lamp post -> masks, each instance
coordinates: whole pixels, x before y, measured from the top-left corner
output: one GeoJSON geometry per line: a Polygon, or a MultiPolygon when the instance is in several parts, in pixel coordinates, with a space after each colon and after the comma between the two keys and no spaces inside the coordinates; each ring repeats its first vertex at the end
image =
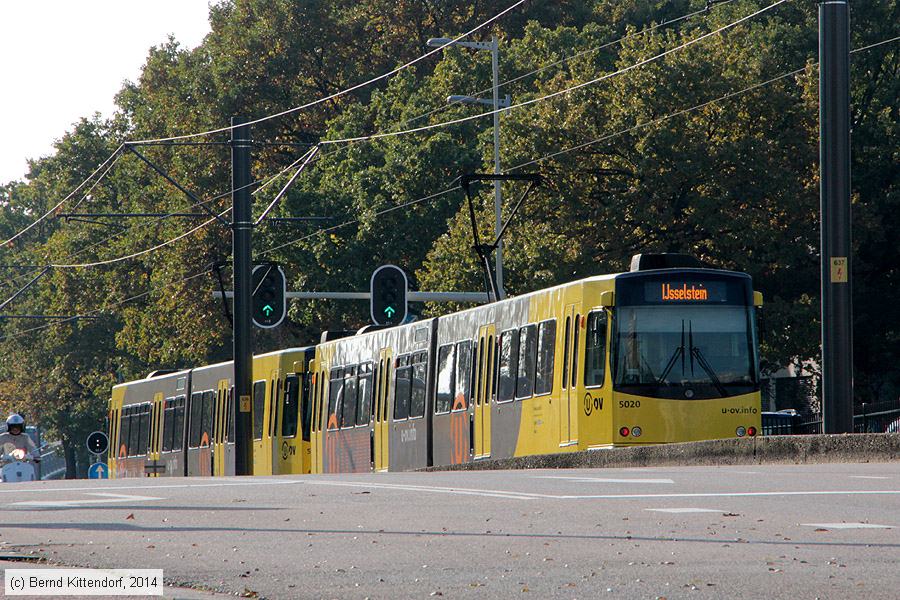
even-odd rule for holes
{"type": "MultiPolygon", "coordinates": [[[[497,36],[493,35],[490,42],[454,41],[448,38],[432,38],[427,41],[427,46],[438,47],[449,45],[455,45],[478,50],[490,50],[492,58],[493,95],[491,100],[471,97],[452,95],[448,97],[448,103],[483,104],[492,106],[493,110],[494,142],[494,174],[501,174],[500,153],[500,108],[508,108],[511,104],[511,99],[508,94],[502,100],[499,96],[499,41],[497,36]]],[[[494,181],[495,227],[495,235],[499,236],[502,225],[502,194],[500,181],[494,181]]],[[[496,255],[496,279],[501,300],[505,295],[503,280],[503,249],[501,240],[498,244],[496,255]]]]}

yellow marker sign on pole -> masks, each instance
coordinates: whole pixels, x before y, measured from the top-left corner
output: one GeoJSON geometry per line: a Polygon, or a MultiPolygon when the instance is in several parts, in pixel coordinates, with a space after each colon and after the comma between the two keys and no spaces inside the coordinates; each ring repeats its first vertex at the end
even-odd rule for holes
{"type": "Polygon", "coordinates": [[[831,283],[848,283],[848,261],[847,257],[831,257],[831,283]]]}
{"type": "Polygon", "coordinates": [[[251,413],[251,397],[248,395],[241,395],[240,398],[240,412],[245,413],[251,413]]]}

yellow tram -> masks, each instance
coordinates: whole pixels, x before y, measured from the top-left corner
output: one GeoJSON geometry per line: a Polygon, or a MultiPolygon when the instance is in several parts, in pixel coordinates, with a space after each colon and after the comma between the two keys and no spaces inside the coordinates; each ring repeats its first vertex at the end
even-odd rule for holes
{"type": "MultiPolygon", "coordinates": [[[[761,425],[756,310],[763,302],[747,274],[707,268],[693,259],[677,255],[638,255],[627,273],[592,277],[440,317],[325,341],[313,347],[284,350],[254,357],[252,397],[253,474],[351,472],[406,470],[489,459],[615,447],[758,435],[761,425]]],[[[114,476],[223,475],[234,473],[232,364],[224,364],[158,375],[114,387],[110,407],[110,471],[114,476]]]]}
{"type": "MultiPolygon", "coordinates": [[[[110,448],[108,462],[112,478],[150,476],[219,476],[235,474],[233,362],[228,362],[186,370],[152,372],[144,379],[114,385],[108,411],[110,448]]],[[[308,381],[307,365],[314,355],[314,348],[292,348],[255,356],[252,363],[252,417],[253,475],[310,472],[308,381]]]]}
{"type": "Polygon", "coordinates": [[[590,278],[437,318],[320,344],[311,370],[315,378],[311,440],[314,472],[402,470],[487,459],[614,447],[757,435],[761,421],[755,310],[763,301],[746,274],[704,268],[688,257],[637,256],[631,272],[590,278]]]}

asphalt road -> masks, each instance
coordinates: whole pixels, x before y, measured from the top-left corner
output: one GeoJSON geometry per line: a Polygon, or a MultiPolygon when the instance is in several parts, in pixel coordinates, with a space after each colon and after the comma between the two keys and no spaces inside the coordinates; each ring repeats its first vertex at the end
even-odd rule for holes
{"type": "Polygon", "coordinates": [[[410,473],[230,479],[164,479],[46,482],[0,486],[2,505],[0,548],[34,553],[67,565],[112,568],[163,568],[168,582],[269,598],[748,598],[899,598],[900,589],[900,463],[619,469],[410,473]]]}

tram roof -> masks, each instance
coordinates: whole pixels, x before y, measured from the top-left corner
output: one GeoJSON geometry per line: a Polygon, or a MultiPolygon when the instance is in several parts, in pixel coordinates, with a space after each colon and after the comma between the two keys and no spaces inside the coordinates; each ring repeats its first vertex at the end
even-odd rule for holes
{"type": "Polygon", "coordinates": [[[266,353],[262,354],[254,354],[253,357],[256,358],[261,358],[268,357],[291,352],[303,352],[315,349],[315,345],[310,345],[312,346],[295,347],[280,349],[266,353]]]}

